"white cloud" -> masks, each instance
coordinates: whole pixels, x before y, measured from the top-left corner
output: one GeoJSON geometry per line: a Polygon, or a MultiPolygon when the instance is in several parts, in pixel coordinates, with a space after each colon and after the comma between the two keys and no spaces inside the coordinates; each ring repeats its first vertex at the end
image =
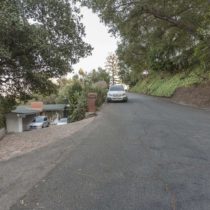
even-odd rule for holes
{"type": "Polygon", "coordinates": [[[104,25],[105,24],[100,22],[99,17],[95,14],[92,13],[92,11],[86,8],[82,8],[81,11],[84,17],[82,21],[86,29],[86,36],[84,39],[87,43],[91,44],[91,45],[94,49],[92,52],[92,56],[86,57],[88,58],[81,59],[79,63],[73,66],[73,67],[75,71],[76,72],[81,68],[88,72],[99,67],[104,67],[105,65],[106,58],[110,52],[114,52],[117,48],[117,40],[108,33],[108,28],[104,25]]]}

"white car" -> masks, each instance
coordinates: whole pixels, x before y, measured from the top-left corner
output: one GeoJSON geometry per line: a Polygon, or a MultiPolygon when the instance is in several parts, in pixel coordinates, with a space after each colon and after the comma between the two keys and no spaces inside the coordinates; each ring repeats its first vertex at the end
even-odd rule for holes
{"type": "Polygon", "coordinates": [[[107,102],[118,101],[126,102],[128,101],[128,97],[124,88],[123,85],[112,85],[109,89],[109,90],[107,94],[107,102]]]}
{"type": "Polygon", "coordinates": [[[49,127],[49,123],[50,124],[46,116],[36,116],[32,122],[32,123],[29,124],[29,128],[32,129],[37,129],[42,128],[49,127]]]}

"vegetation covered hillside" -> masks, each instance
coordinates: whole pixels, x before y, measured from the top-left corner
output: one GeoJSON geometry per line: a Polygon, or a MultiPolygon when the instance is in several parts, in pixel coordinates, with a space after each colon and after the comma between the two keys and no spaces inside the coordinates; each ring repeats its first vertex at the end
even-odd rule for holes
{"type": "Polygon", "coordinates": [[[83,4],[93,9],[110,28],[110,32],[119,37],[120,39],[117,52],[120,60],[121,66],[122,78],[133,86],[136,85],[134,90],[149,93],[156,95],[162,95],[167,96],[171,95],[176,88],[180,86],[188,86],[208,79],[208,72],[210,69],[210,3],[206,0],[185,0],[185,1],[163,0],[81,0],[83,4]],[[145,79],[141,73],[146,70],[149,71],[149,76],[145,79]]]}
{"type": "Polygon", "coordinates": [[[200,69],[196,70],[188,72],[171,74],[165,74],[167,73],[161,74],[163,75],[154,72],[146,77],[142,78],[135,86],[131,88],[131,91],[138,93],[143,93],[145,94],[157,96],[172,97],[178,87],[184,87],[186,88],[192,86],[196,86],[199,84],[204,83],[210,79],[210,74],[206,72],[200,72],[200,69]]]}

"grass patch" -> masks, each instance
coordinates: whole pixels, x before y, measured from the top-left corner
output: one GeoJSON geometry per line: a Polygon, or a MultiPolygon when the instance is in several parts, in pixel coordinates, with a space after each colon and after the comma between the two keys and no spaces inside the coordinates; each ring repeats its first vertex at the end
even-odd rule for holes
{"type": "Polygon", "coordinates": [[[150,74],[148,77],[143,80],[138,82],[136,86],[135,86],[130,90],[133,92],[146,94],[156,96],[171,97],[177,88],[182,87],[189,87],[195,84],[199,84],[203,82],[203,77],[210,79],[209,73],[203,73],[198,70],[188,73],[178,73],[173,75],[169,74],[165,74],[161,77],[160,74],[154,73],[150,74]]]}

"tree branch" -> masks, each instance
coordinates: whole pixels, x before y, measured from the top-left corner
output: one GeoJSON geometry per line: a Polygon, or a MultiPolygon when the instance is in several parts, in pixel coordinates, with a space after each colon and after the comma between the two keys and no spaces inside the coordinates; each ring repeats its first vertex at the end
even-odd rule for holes
{"type": "Polygon", "coordinates": [[[197,36],[198,34],[197,35],[197,30],[195,26],[194,26],[190,23],[185,23],[184,21],[178,20],[175,19],[162,13],[159,11],[154,9],[150,9],[147,7],[143,7],[142,10],[143,12],[151,15],[158,19],[165,21],[179,28],[188,32],[193,35],[197,36]]]}

